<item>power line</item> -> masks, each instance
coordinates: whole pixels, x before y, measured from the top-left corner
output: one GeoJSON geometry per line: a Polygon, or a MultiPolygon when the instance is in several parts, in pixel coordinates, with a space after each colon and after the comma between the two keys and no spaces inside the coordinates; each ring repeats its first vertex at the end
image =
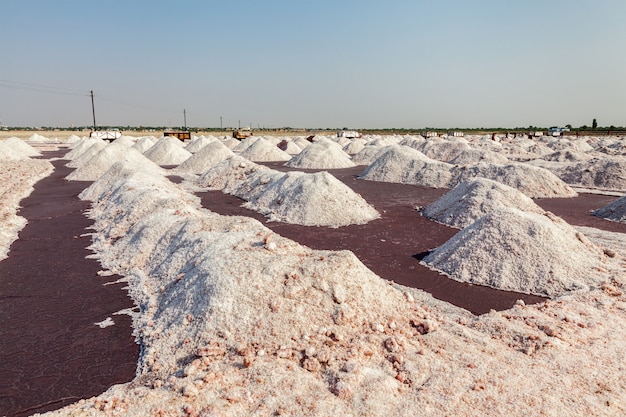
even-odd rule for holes
{"type": "Polygon", "coordinates": [[[7,88],[22,90],[34,91],[60,95],[83,96],[88,96],[89,92],[81,90],[55,87],[38,84],[33,84],[13,81],[5,80],[0,80],[0,86],[7,88]]]}

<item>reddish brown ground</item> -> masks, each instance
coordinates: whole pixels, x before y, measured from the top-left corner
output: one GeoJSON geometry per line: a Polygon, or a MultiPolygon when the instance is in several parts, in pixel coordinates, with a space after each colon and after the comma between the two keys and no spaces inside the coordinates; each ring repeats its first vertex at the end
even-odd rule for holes
{"type": "Polygon", "coordinates": [[[134,378],[139,351],[131,333],[131,319],[126,315],[112,315],[117,311],[134,306],[123,288],[124,284],[107,284],[120,277],[101,277],[96,274],[101,268],[96,260],[84,258],[92,253],[85,248],[91,244],[90,236],[83,236],[92,222],[82,214],[89,206],[76,197],[89,183],[69,182],[63,179],[71,171],[63,166],[67,161],[56,161],[55,173],[36,184],[33,194],[21,202],[20,215],[28,219],[28,223],[10,249],[9,257],[0,263],[0,416],[20,416],[56,409],[81,399],[100,394],[113,384],[127,382],[134,378]],[[111,316],[116,325],[102,329],[94,324],[111,316]]]}

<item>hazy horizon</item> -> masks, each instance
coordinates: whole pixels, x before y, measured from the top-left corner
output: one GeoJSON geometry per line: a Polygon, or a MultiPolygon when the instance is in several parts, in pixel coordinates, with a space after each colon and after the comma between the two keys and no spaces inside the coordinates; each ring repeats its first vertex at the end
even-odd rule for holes
{"type": "Polygon", "coordinates": [[[626,126],[626,58],[623,53],[626,40],[626,3],[618,0],[565,0],[512,2],[444,0],[439,2],[405,1],[376,2],[372,1],[267,2],[119,1],[98,2],[33,0],[3,4],[4,23],[0,28],[3,58],[0,67],[0,123],[9,126],[88,126],[93,123],[90,93],[93,89],[97,125],[124,126],[182,126],[184,109],[188,126],[195,127],[316,128],[397,129],[550,126],[590,126],[595,118],[600,126],[626,126]]]}

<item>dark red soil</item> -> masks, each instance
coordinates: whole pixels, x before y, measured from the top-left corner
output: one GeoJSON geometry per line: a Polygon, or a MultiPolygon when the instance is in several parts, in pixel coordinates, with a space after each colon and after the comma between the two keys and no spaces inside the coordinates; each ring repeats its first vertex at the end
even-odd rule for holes
{"type": "MultiPolygon", "coordinates": [[[[109,284],[120,277],[101,277],[96,274],[101,268],[96,260],[84,258],[92,253],[85,248],[91,244],[91,237],[83,236],[92,222],[82,214],[89,206],[76,197],[90,183],[70,182],[62,179],[72,171],[63,166],[67,161],[55,161],[55,173],[36,184],[33,194],[23,200],[18,214],[28,219],[28,223],[10,249],[9,257],[0,263],[0,416],[18,416],[53,410],[81,399],[98,395],[114,384],[127,382],[134,378],[139,351],[132,335],[131,320],[128,315],[113,315],[120,310],[133,307],[133,302],[128,296],[123,284],[109,284]],[[116,324],[102,329],[93,323],[102,321],[110,316],[116,324]]],[[[46,154],[46,158],[61,155],[65,152],[46,154]]]]}

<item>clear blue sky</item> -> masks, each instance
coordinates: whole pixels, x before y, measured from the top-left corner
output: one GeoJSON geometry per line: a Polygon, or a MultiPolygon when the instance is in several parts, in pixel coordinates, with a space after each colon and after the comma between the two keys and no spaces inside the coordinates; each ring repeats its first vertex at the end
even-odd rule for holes
{"type": "Polygon", "coordinates": [[[336,128],[511,127],[566,125],[590,125],[594,117],[601,126],[626,126],[626,0],[488,0],[286,1],[0,0],[0,122],[10,126],[53,126],[90,125],[92,121],[89,91],[94,90],[97,124],[182,126],[185,108],[188,126],[216,127],[227,126],[336,128]]]}

